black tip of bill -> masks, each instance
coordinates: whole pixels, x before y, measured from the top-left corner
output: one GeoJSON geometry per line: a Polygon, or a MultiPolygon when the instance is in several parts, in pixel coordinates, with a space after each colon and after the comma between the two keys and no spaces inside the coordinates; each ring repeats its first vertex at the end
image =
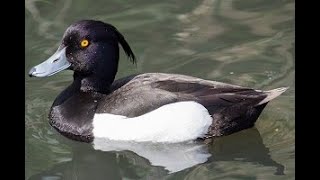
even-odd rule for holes
{"type": "Polygon", "coordinates": [[[36,72],[36,68],[34,67],[30,69],[29,74],[28,72],[29,77],[33,77],[33,73],[36,72]]]}

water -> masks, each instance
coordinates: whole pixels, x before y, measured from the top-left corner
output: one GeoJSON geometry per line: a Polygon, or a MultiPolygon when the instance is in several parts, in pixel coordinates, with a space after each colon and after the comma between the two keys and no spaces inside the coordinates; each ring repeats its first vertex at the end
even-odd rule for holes
{"type": "Polygon", "coordinates": [[[193,144],[183,143],[170,146],[161,144],[121,144],[110,142],[97,149],[91,145],[72,141],[63,137],[49,126],[47,117],[48,111],[54,99],[72,80],[72,72],[64,71],[50,78],[29,78],[26,74],[25,155],[26,179],[150,179],[294,179],[295,173],[295,78],[295,54],[294,1],[278,0],[201,0],[197,1],[191,0],[176,1],[172,0],[155,1],[151,0],[98,0],[94,1],[86,0],[73,1],[69,0],[44,1],[26,0],[25,13],[26,24],[25,41],[26,72],[34,65],[38,64],[55,51],[66,27],[71,23],[80,19],[96,19],[108,22],[116,26],[124,35],[138,58],[137,66],[130,64],[122,51],[119,70],[117,77],[121,77],[138,72],[164,72],[179,73],[261,89],[270,89],[283,86],[291,86],[288,91],[268,105],[253,128],[228,136],[217,139],[212,145],[193,144]]]}

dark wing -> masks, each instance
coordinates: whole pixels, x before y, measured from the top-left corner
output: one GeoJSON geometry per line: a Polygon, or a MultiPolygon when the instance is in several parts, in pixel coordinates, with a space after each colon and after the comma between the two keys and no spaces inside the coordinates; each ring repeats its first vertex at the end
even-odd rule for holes
{"type": "Polygon", "coordinates": [[[197,82],[186,82],[174,80],[165,80],[161,81],[158,81],[152,84],[152,88],[159,89],[176,94],[179,100],[194,100],[205,106],[211,114],[215,113],[217,108],[226,107],[235,104],[241,103],[244,105],[256,105],[264,99],[267,95],[259,91],[253,89],[242,87],[211,81],[204,80],[200,80],[197,82]]]}
{"type": "Polygon", "coordinates": [[[256,104],[267,96],[262,93],[251,89],[219,82],[205,80],[198,78],[187,76],[174,74],[154,73],[148,73],[144,74],[136,75],[120,79],[114,82],[111,91],[113,92],[102,100],[103,103],[99,106],[98,112],[105,112],[118,114],[132,117],[140,115],[153,110],[163,105],[179,101],[196,101],[204,105],[212,114],[219,108],[242,102],[246,104],[256,104]]]}

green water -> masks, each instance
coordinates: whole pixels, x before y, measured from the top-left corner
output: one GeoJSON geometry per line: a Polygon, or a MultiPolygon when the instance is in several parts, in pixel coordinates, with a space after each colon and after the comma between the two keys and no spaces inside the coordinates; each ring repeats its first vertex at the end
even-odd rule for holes
{"type": "Polygon", "coordinates": [[[72,80],[72,72],[64,71],[52,77],[42,79],[25,77],[26,92],[25,137],[25,179],[65,179],[69,180],[124,179],[294,179],[295,170],[295,54],[294,1],[278,0],[165,0],[161,1],[147,0],[76,0],[25,0],[25,41],[26,73],[33,66],[44,60],[55,51],[64,31],[70,23],[82,19],[98,19],[115,25],[124,35],[136,54],[138,61],[137,66],[131,65],[122,52],[117,78],[139,72],[165,72],[186,74],[203,78],[266,90],[283,86],[291,86],[287,92],[270,103],[262,113],[254,128],[218,139],[210,146],[201,147],[201,153],[210,156],[203,162],[196,161],[188,165],[174,166],[178,171],[168,171],[168,165],[155,164],[153,159],[168,156],[167,164],[183,163],[182,159],[199,157],[186,157],[184,149],[190,150],[189,146],[168,147],[145,145],[140,148],[154,152],[147,157],[133,151],[106,151],[96,150],[89,144],[75,142],[62,136],[49,126],[47,117],[48,111],[54,99],[72,80]],[[169,152],[176,151],[177,155],[169,152]]]}

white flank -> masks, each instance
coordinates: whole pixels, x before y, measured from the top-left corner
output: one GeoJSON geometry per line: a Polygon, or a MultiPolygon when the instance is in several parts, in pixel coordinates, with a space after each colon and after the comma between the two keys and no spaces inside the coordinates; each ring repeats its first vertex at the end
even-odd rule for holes
{"type": "Polygon", "coordinates": [[[212,122],[212,118],[206,108],[200,104],[192,101],[187,101],[183,102],[179,102],[165,105],[155,110],[140,116],[132,118],[128,118],[124,116],[109,114],[106,113],[102,114],[95,114],[93,121],[93,133],[95,138],[107,138],[111,140],[121,141],[152,142],[162,142],[173,143],[191,140],[204,136],[212,122]]]}

